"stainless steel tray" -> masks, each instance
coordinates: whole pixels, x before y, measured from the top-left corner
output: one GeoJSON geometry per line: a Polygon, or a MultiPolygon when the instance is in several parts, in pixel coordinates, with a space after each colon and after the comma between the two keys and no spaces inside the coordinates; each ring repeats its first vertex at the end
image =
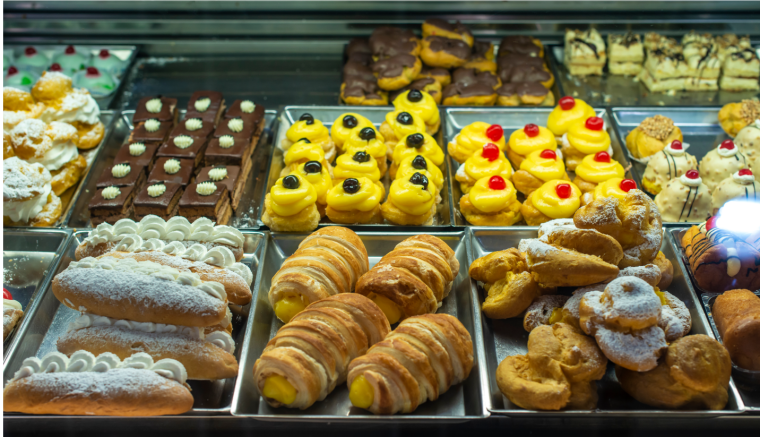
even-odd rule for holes
{"type": "MultiPolygon", "coordinates": [[[[718,411],[660,410],[645,405],[635,400],[626,393],[617,382],[613,365],[608,365],[606,375],[597,384],[599,396],[599,402],[596,410],[588,411],[539,411],[522,409],[509,401],[499,390],[495,380],[495,375],[498,364],[507,356],[526,353],[529,333],[524,330],[521,318],[498,320],[482,317],[487,370],[492,408],[489,410],[494,414],[517,417],[542,416],[565,417],[655,417],[664,418],[687,417],[715,417],[743,413],[744,405],[732,380],[729,386],[729,399],[726,409],[718,411]]],[[[714,338],[707,319],[701,308],[701,302],[690,286],[681,264],[675,261],[678,256],[670,240],[666,238],[661,250],[673,263],[674,269],[673,282],[667,290],[684,302],[689,309],[692,319],[692,328],[690,334],[704,334],[714,338]]],[[[469,263],[492,252],[516,246],[522,238],[536,238],[535,228],[524,227],[514,228],[508,231],[477,227],[472,227],[467,230],[470,236],[469,263]]],[[[486,293],[474,280],[470,280],[473,292],[478,294],[478,304],[484,300],[486,293]]]]}
{"type": "Polygon", "coordinates": [[[20,339],[27,327],[38,304],[38,291],[46,287],[51,272],[55,270],[60,259],[57,255],[62,252],[71,232],[67,230],[45,229],[36,229],[16,230],[8,229],[3,232],[3,287],[10,291],[14,299],[20,303],[24,312],[24,316],[4,342],[3,353],[4,360],[11,351],[19,347],[20,339]]]}
{"type": "MultiPolygon", "coordinates": [[[[439,237],[453,248],[461,267],[451,293],[438,312],[454,315],[462,322],[473,338],[476,362],[472,372],[464,383],[454,386],[436,401],[423,403],[413,414],[389,417],[373,415],[365,410],[351,407],[346,386],[339,386],[324,400],[303,411],[285,408],[273,409],[260,397],[253,380],[253,366],[267,343],[283,325],[274,315],[267,296],[272,278],[287,257],[294,253],[300,243],[307,234],[292,234],[270,233],[268,247],[262,263],[261,280],[254,292],[253,317],[249,318],[249,334],[244,344],[240,365],[241,376],[234,395],[232,415],[277,422],[288,421],[340,422],[351,421],[387,423],[389,419],[397,423],[424,422],[457,422],[488,417],[489,403],[480,325],[480,310],[476,300],[477,295],[469,288],[468,269],[464,231],[445,233],[430,233],[439,237]]],[[[369,253],[370,267],[375,264],[401,241],[419,233],[379,232],[357,231],[369,253]]]]}
{"type": "MultiPolygon", "coordinates": [[[[119,149],[129,136],[132,129],[132,118],[135,110],[127,110],[121,112],[120,116],[114,122],[111,135],[107,137],[101,147],[104,151],[92,167],[93,171],[82,183],[83,188],[80,196],[78,196],[66,223],[72,228],[86,228],[91,226],[88,204],[96,190],[97,179],[113,161],[119,149]]],[[[255,217],[258,200],[255,195],[258,191],[254,187],[261,184],[263,154],[270,135],[272,123],[277,115],[275,110],[267,110],[265,114],[265,126],[256,149],[254,152],[251,173],[245,187],[243,196],[238,210],[234,212],[229,225],[241,228],[257,228],[255,217]]],[[[185,110],[179,111],[183,117],[185,110]]]]}
{"type": "MultiPolygon", "coordinates": [[[[287,129],[304,113],[310,113],[317,119],[321,120],[328,130],[339,116],[347,112],[353,112],[358,113],[368,118],[378,128],[385,119],[385,114],[395,109],[389,106],[369,107],[345,106],[285,106],[278,118],[277,133],[272,144],[270,160],[268,165],[265,190],[261,195],[262,200],[276,182],[283,165],[283,152],[278,146],[285,137],[287,129]]],[[[438,206],[436,217],[436,224],[431,226],[400,226],[389,224],[369,224],[341,225],[353,228],[387,228],[392,227],[398,230],[407,229],[448,229],[452,223],[452,215],[450,190],[444,182],[444,188],[441,193],[442,202],[438,206]]],[[[442,127],[434,137],[446,155],[446,148],[442,140],[442,127]]],[[[389,173],[382,178],[387,193],[391,182],[389,173]]],[[[260,208],[258,216],[259,226],[266,227],[261,220],[264,208],[260,208]]],[[[327,225],[335,225],[326,217],[320,222],[320,226],[327,225]]],[[[444,166],[443,171],[444,179],[450,179],[450,174],[444,166]]]]}
{"type": "MultiPolygon", "coordinates": [[[[28,323],[17,336],[18,347],[12,350],[3,367],[3,381],[8,381],[20,367],[24,359],[31,356],[41,357],[47,353],[56,350],[56,342],[60,335],[65,332],[69,323],[77,317],[80,313],[61,304],[52,293],[50,277],[43,291],[36,299],[36,305],[32,313],[25,316],[29,318],[28,323]]],[[[240,378],[230,378],[225,380],[215,381],[188,381],[195,401],[193,409],[184,415],[200,416],[229,415],[234,388],[240,378]]],[[[261,267],[260,261],[266,247],[266,236],[262,233],[243,231],[245,238],[243,263],[250,266],[256,279],[252,289],[257,289],[261,274],[261,267]]],[[[233,311],[233,337],[235,341],[235,356],[239,362],[250,323],[248,315],[251,304],[245,306],[239,311],[233,311]]],[[[75,257],[74,253],[79,243],[87,237],[88,231],[73,232],[64,250],[60,255],[55,274],[64,270],[75,257]]],[[[33,420],[44,416],[32,416],[20,414],[5,413],[4,418],[27,419],[33,420]]]]}
{"type": "Polygon", "coordinates": [[[564,64],[564,46],[551,46],[555,74],[563,96],[568,95],[582,99],[593,106],[682,106],[720,106],[745,99],[751,99],[758,96],[758,91],[750,91],[734,92],[722,90],[712,91],[678,91],[673,95],[663,92],[650,92],[645,85],[632,77],[613,75],[605,71],[602,76],[572,76],[564,64]]]}
{"type": "MultiPolygon", "coordinates": [[[[444,109],[445,128],[443,141],[447,150],[450,141],[466,126],[474,122],[479,121],[502,125],[507,143],[512,132],[522,128],[527,124],[532,123],[545,127],[549,115],[554,108],[479,108],[449,107],[444,109]]],[[[597,109],[597,114],[605,120],[606,128],[610,134],[613,157],[626,169],[630,166],[628,155],[624,154],[623,147],[613,132],[611,120],[606,109],[597,109]]],[[[453,176],[449,180],[455,226],[472,226],[466,221],[459,208],[459,202],[462,195],[460,186],[453,176]]],[[[455,176],[460,164],[447,154],[448,174],[455,176]]],[[[518,192],[518,200],[523,203],[525,196],[518,192]]],[[[508,229],[512,227],[494,227],[490,229],[508,229]]],[[[570,171],[569,176],[574,180],[574,172],[570,171]]],[[[525,225],[524,219],[516,225],[525,225]]],[[[626,176],[631,177],[630,172],[626,172],[626,176]]],[[[514,171],[520,170],[513,166],[514,171]]]]}

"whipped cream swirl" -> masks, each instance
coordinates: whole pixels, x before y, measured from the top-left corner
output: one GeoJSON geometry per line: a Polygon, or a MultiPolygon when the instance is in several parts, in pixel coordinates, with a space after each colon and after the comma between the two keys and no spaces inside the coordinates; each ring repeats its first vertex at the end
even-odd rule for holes
{"type": "Polygon", "coordinates": [[[102,223],[95,229],[91,231],[85,241],[88,247],[108,242],[120,241],[128,234],[138,234],[144,241],[153,238],[170,241],[195,241],[218,244],[222,244],[242,249],[245,239],[243,235],[239,230],[232,227],[223,225],[217,225],[212,221],[206,218],[199,218],[191,224],[185,217],[176,216],[166,221],[156,215],[147,215],[139,223],[129,219],[121,219],[113,225],[102,223]]]}

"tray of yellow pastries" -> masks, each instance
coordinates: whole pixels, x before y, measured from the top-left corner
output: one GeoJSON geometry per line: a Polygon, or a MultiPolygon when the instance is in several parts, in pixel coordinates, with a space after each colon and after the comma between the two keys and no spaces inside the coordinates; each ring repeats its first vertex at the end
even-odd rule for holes
{"type": "Polygon", "coordinates": [[[311,232],[319,226],[337,224],[355,226],[422,226],[434,229],[448,228],[452,224],[449,179],[445,164],[445,150],[441,141],[442,128],[438,109],[432,101],[419,112],[394,107],[288,106],[281,110],[268,166],[265,190],[262,194],[263,207],[259,212],[259,224],[277,232],[311,232]]]}
{"type": "MultiPolygon", "coordinates": [[[[66,305],[55,296],[54,287],[56,277],[78,268],[88,268],[87,263],[98,263],[95,258],[81,257],[83,250],[100,250],[84,242],[90,235],[88,231],[75,231],[66,241],[55,264],[51,278],[37,294],[31,311],[24,316],[29,321],[16,337],[13,348],[5,361],[3,372],[3,381],[10,381],[32,356],[46,362],[51,359],[68,361],[61,354],[69,355],[86,352],[106,358],[108,351],[123,359],[142,352],[155,356],[172,356],[183,362],[194,402],[186,416],[208,416],[229,415],[235,385],[239,382],[236,375],[247,332],[253,326],[249,311],[252,305],[229,305],[224,317],[226,329],[232,344],[201,344],[214,341],[209,331],[199,337],[192,327],[130,320],[104,316],[88,310],[83,313],[68,307],[76,294],[64,285],[58,290],[68,290],[66,305]],[[216,346],[225,348],[225,361],[216,358],[221,351],[214,352],[216,346]],[[97,330],[100,334],[93,338],[93,330],[97,330]]],[[[239,267],[249,270],[254,279],[250,287],[257,287],[256,278],[260,277],[260,260],[266,248],[266,234],[243,230],[238,236],[242,236],[239,267]]],[[[95,281],[104,280],[97,287],[110,295],[111,299],[118,300],[119,287],[108,283],[109,279],[101,276],[95,281]]],[[[7,412],[3,415],[6,420],[36,420],[42,417],[7,412]]],[[[156,283],[168,288],[152,290],[146,287],[147,293],[166,293],[172,286],[165,276],[156,283]]],[[[93,268],[90,277],[98,277],[103,271],[114,272],[119,268],[105,269],[93,268]]],[[[86,293],[87,284],[80,282],[71,286],[79,293],[86,293]]],[[[129,415],[127,411],[112,411],[107,415],[129,415]]],[[[146,302],[144,297],[128,301],[135,306],[137,301],[146,302]]],[[[161,297],[147,299],[160,306],[161,297]]],[[[194,298],[189,294],[185,296],[186,302],[192,302],[194,298]]],[[[184,310],[192,313],[192,303],[184,310]]],[[[9,241],[11,234],[5,233],[5,241],[9,241]]],[[[122,306],[124,314],[132,309],[122,306]]],[[[79,416],[55,416],[75,419],[79,416]]],[[[214,247],[213,243],[205,242],[207,247],[214,247]]],[[[147,307],[146,314],[154,310],[147,307]]],[[[70,372],[71,366],[63,368],[70,372]]],[[[181,246],[182,241],[173,241],[181,246]]],[[[180,301],[177,306],[186,305],[180,301]]],[[[143,262],[155,266],[159,264],[143,262]]]]}
{"type": "Polygon", "coordinates": [[[613,264],[621,255],[610,236],[589,228],[581,229],[566,221],[556,221],[535,229],[520,227],[508,231],[469,227],[471,287],[482,305],[484,341],[492,414],[511,416],[542,415],[591,417],[595,415],[637,417],[713,417],[743,413],[744,405],[731,376],[731,363],[727,351],[715,339],[708,321],[680,263],[674,261],[678,252],[666,236],[659,253],[650,265],[621,268],[613,264]],[[709,356],[707,362],[694,357],[709,356]]]}
{"type": "Polygon", "coordinates": [[[239,384],[234,395],[232,415],[269,421],[360,422],[396,421],[400,423],[468,421],[488,417],[487,385],[481,344],[480,313],[467,277],[467,257],[464,231],[439,233],[355,231],[339,226],[327,226],[309,234],[269,233],[267,250],[262,259],[261,280],[254,292],[249,333],[242,349],[239,384]]]}

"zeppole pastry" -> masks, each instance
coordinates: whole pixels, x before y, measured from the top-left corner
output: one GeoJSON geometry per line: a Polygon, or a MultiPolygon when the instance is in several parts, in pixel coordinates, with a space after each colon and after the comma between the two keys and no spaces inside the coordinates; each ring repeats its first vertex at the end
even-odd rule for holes
{"type": "Polygon", "coordinates": [[[706,220],[712,211],[712,195],[710,189],[703,183],[698,171],[690,170],[680,177],[672,180],[666,185],[660,193],[656,195],[654,201],[662,215],[663,222],[690,222],[706,220]]]}
{"type": "Polygon", "coordinates": [[[452,289],[454,280],[459,272],[459,263],[453,250],[442,240],[433,236],[422,234],[408,238],[397,245],[394,250],[385,255],[372,269],[361,277],[356,286],[356,292],[367,297],[377,303],[392,325],[411,316],[435,312],[452,289]]]}
{"type": "Polygon", "coordinates": [[[316,191],[317,197],[317,207],[322,218],[326,215],[327,200],[326,200],[327,194],[333,186],[333,181],[327,167],[316,161],[309,161],[300,165],[291,174],[295,173],[305,179],[313,186],[316,191]]]}
{"type": "Polygon", "coordinates": [[[61,216],[62,210],[61,201],[52,190],[50,172],[41,164],[37,163],[31,164],[16,157],[3,160],[3,217],[5,226],[53,226],[61,216]]]}
{"type": "Polygon", "coordinates": [[[435,401],[452,386],[460,383],[467,379],[474,365],[474,353],[471,335],[457,318],[446,314],[427,314],[405,319],[384,339],[371,347],[366,354],[352,360],[348,368],[349,399],[354,406],[368,410],[375,414],[411,413],[425,401],[435,401]]]}
{"type": "Polygon", "coordinates": [[[376,304],[363,296],[352,293],[342,293],[319,300],[311,304],[285,324],[268,343],[262,354],[253,365],[253,376],[258,391],[267,403],[273,407],[299,408],[303,410],[320,401],[346,380],[352,360],[365,354],[371,346],[383,340],[390,331],[390,325],[376,304]]]}
{"type": "Polygon", "coordinates": [[[495,143],[503,152],[506,148],[506,144],[502,127],[497,124],[490,124],[483,122],[475,122],[464,127],[448,144],[448,152],[451,157],[461,165],[471,156],[475,153],[481,150],[483,145],[489,143],[495,143]]]}
{"type": "Polygon", "coordinates": [[[512,179],[513,170],[511,165],[498,146],[492,143],[488,143],[483,145],[481,153],[475,153],[468,158],[465,163],[458,168],[455,177],[460,184],[461,190],[463,194],[468,193],[478,180],[497,175],[508,181],[512,179]]]}
{"type": "Polygon", "coordinates": [[[305,113],[299,117],[299,120],[292,124],[286,132],[286,136],[282,141],[280,146],[285,152],[295,143],[304,138],[308,140],[312,143],[317,144],[323,149],[326,158],[328,162],[332,162],[336,154],[335,145],[329,134],[329,131],[320,120],[316,120],[311,114],[305,113]]]}
{"type": "Polygon", "coordinates": [[[455,39],[442,36],[432,35],[422,38],[422,48],[420,55],[426,66],[437,67],[449,69],[460,67],[466,63],[470,57],[472,49],[471,45],[460,39],[455,39]]]}
{"type": "Polygon", "coordinates": [[[582,122],[596,115],[595,111],[584,101],[579,99],[575,99],[569,95],[561,98],[556,106],[549,115],[547,122],[547,128],[554,134],[557,139],[561,138],[568,130],[570,126],[578,122],[582,122]]]}
{"type": "Polygon", "coordinates": [[[339,182],[335,180],[333,188],[327,194],[327,202],[326,215],[333,223],[354,224],[382,223],[381,203],[385,196],[384,188],[379,182],[375,182],[367,177],[350,177],[339,182]]]}
{"type": "Polygon", "coordinates": [[[470,30],[464,25],[458,21],[452,24],[442,19],[436,18],[427,18],[422,25],[422,32],[423,38],[432,35],[441,36],[446,38],[462,40],[469,46],[472,47],[474,43],[474,38],[470,30]]]}
{"type": "Polygon", "coordinates": [[[404,158],[400,163],[397,171],[396,172],[396,179],[409,178],[415,173],[419,173],[426,177],[430,183],[433,183],[436,187],[439,193],[444,189],[444,179],[443,174],[439,167],[435,165],[428,159],[419,153],[418,155],[410,155],[404,158]]]}
{"type": "Polygon", "coordinates": [[[380,88],[384,90],[391,91],[402,88],[410,84],[420,72],[422,68],[422,63],[418,57],[408,54],[398,54],[393,56],[377,60],[370,66],[377,79],[377,83],[380,88]]]}
{"type": "MultiPolygon", "coordinates": [[[[24,120],[34,118],[39,118],[45,110],[45,105],[34,101],[32,95],[28,92],[15,88],[6,85],[3,89],[3,128],[4,136],[9,134],[12,129],[19,123],[24,120]]],[[[10,156],[3,155],[6,158],[10,156]]]]}
{"type": "Polygon", "coordinates": [[[77,351],[69,358],[59,352],[50,352],[41,358],[31,357],[24,360],[19,369],[3,390],[3,411],[49,415],[106,416],[150,416],[183,414],[192,408],[194,400],[186,383],[187,374],[182,364],[175,360],[165,359],[155,362],[148,354],[138,353],[121,360],[115,354],[105,353],[96,357],[87,351],[77,351]]]}
{"type": "Polygon", "coordinates": [[[414,114],[422,118],[426,126],[426,133],[433,135],[438,132],[440,125],[440,116],[437,104],[431,95],[426,92],[412,89],[401,94],[393,100],[393,104],[396,110],[403,110],[414,114]]]}
{"type": "Polygon", "coordinates": [[[578,287],[602,282],[616,277],[619,272],[618,266],[609,262],[620,258],[620,250],[619,245],[614,245],[612,239],[602,234],[583,237],[583,230],[571,230],[569,235],[558,236],[557,240],[527,239],[521,240],[518,249],[525,254],[526,266],[532,277],[542,288],[566,287],[571,286],[578,287]],[[585,241],[595,242],[595,246],[590,247],[575,243],[579,243],[585,241]],[[604,259],[595,253],[602,250],[608,251],[604,259]],[[582,237],[573,237],[578,234],[582,237]]]}
{"type": "Polygon", "coordinates": [[[528,154],[512,177],[512,181],[516,189],[527,196],[539,188],[546,182],[553,180],[564,180],[569,181],[570,179],[566,172],[564,163],[554,150],[548,149],[543,150],[536,150],[528,154]]]}
{"type": "Polygon", "coordinates": [[[670,344],[666,349],[659,365],[651,370],[643,372],[625,368],[619,365],[615,366],[616,377],[625,391],[638,401],[657,408],[674,409],[695,409],[722,410],[728,401],[728,389],[731,372],[731,360],[727,351],[719,342],[705,335],[700,334],[684,337],[670,344]]]}
{"type": "Polygon", "coordinates": [[[401,162],[410,156],[422,155],[426,158],[428,162],[436,166],[442,166],[444,159],[444,153],[434,138],[427,134],[418,132],[405,136],[398,141],[393,150],[392,158],[392,162],[389,173],[392,179],[396,179],[396,172],[401,162]]]}
{"type": "Polygon", "coordinates": [[[511,226],[523,219],[520,211],[521,205],[516,196],[516,191],[511,182],[500,175],[486,176],[478,180],[468,192],[460,198],[460,210],[467,221],[473,225],[484,226],[511,226]]]}
{"type": "Polygon", "coordinates": [[[746,99],[739,102],[726,104],[720,110],[718,114],[718,120],[722,128],[729,136],[734,137],[745,127],[752,124],[758,119],[760,119],[760,101],[755,99],[751,100],[746,99]]]}
{"type": "Polygon", "coordinates": [[[312,143],[307,139],[304,138],[294,143],[284,154],[283,158],[284,166],[280,173],[280,177],[284,177],[297,169],[299,165],[311,161],[318,161],[323,167],[327,168],[329,173],[333,174],[333,168],[327,161],[325,157],[324,150],[317,144],[312,143]]]}
{"type": "Polygon", "coordinates": [[[529,195],[523,204],[520,211],[529,226],[536,226],[548,221],[561,218],[569,218],[573,216],[580,206],[581,191],[573,183],[559,179],[548,181],[529,195]]]}
{"type": "Polygon", "coordinates": [[[566,166],[568,170],[574,170],[582,161],[584,157],[601,152],[607,152],[609,156],[612,156],[611,140],[609,135],[605,128],[605,124],[602,118],[593,116],[587,119],[583,122],[573,124],[561,138],[562,152],[565,158],[566,166]]]}
{"type": "Polygon", "coordinates": [[[345,180],[349,178],[365,178],[376,184],[380,191],[381,198],[385,198],[385,189],[381,180],[382,176],[378,162],[367,150],[355,148],[350,150],[350,153],[345,153],[339,156],[336,161],[336,165],[333,171],[334,178],[333,185],[339,185],[345,180]]]}
{"type": "Polygon", "coordinates": [[[680,140],[674,140],[662,150],[652,155],[647,164],[642,181],[643,188],[650,193],[656,195],[672,180],[681,176],[690,170],[697,170],[698,166],[696,158],[687,152],[683,144],[680,140]]]}
{"type": "Polygon", "coordinates": [[[434,221],[439,196],[435,184],[431,183],[426,176],[416,171],[410,176],[395,179],[391,184],[387,201],[381,205],[381,212],[384,219],[394,224],[401,225],[431,225],[434,221]]]}
{"type": "Polygon", "coordinates": [[[340,151],[343,149],[343,145],[352,133],[355,128],[374,127],[373,123],[365,117],[357,113],[349,113],[340,114],[330,127],[330,134],[331,138],[340,151]]]}
{"type": "Polygon", "coordinates": [[[612,178],[597,185],[593,192],[585,193],[582,197],[581,201],[583,205],[585,205],[596,199],[607,197],[615,197],[621,201],[627,194],[630,191],[637,188],[636,182],[632,179],[612,178]]]}
{"type": "Polygon", "coordinates": [[[710,151],[704,156],[699,164],[699,172],[704,184],[713,192],[718,184],[740,170],[748,167],[747,159],[739,150],[732,140],[726,140],[721,143],[719,147],[710,151]]]}
{"type": "Polygon", "coordinates": [[[760,370],[760,333],[760,298],[754,293],[745,289],[734,289],[725,292],[717,297],[713,306],[712,314],[723,343],[735,364],[742,368],[754,371],[760,370]]]}
{"type": "Polygon", "coordinates": [[[712,193],[712,214],[717,215],[721,207],[730,200],[737,199],[758,200],[758,190],[760,190],[760,184],[756,181],[752,171],[748,169],[743,169],[736,172],[719,183],[712,193]]]}
{"type": "Polygon", "coordinates": [[[316,229],[321,218],[320,213],[316,205],[317,195],[315,188],[303,177],[296,174],[291,174],[277,180],[275,184],[265,198],[265,208],[262,218],[262,222],[274,231],[283,232],[307,232],[316,229]]]}
{"type": "Polygon", "coordinates": [[[360,151],[366,152],[369,155],[376,161],[381,177],[384,176],[388,168],[387,159],[388,149],[379,132],[373,127],[364,127],[359,129],[355,129],[344,143],[342,150],[346,155],[353,156],[360,151]]]}
{"type": "Polygon", "coordinates": [[[584,157],[579,165],[575,169],[576,177],[573,181],[583,193],[593,192],[599,184],[613,178],[624,178],[625,172],[621,164],[612,159],[607,152],[603,151],[592,155],[588,155],[584,157]]]}
{"type": "Polygon", "coordinates": [[[535,299],[526,310],[523,320],[523,326],[526,331],[530,332],[540,326],[547,325],[554,325],[562,320],[562,310],[569,297],[565,295],[542,295],[535,299]]]}
{"type": "Polygon", "coordinates": [[[396,110],[386,114],[385,120],[381,125],[379,130],[385,140],[389,150],[389,154],[388,159],[391,159],[392,152],[398,142],[409,135],[416,133],[422,133],[426,132],[426,127],[423,119],[406,111],[400,111],[396,110]]]}
{"type": "Polygon", "coordinates": [[[596,381],[602,379],[605,373],[607,360],[593,340],[585,336],[576,328],[564,323],[558,323],[551,326],[540,326],[532,330],[528,338],[528,351],[526,355],[514,355],[506,357],[499,365],[496,372],[496,382],[501,392],[513,403],[525,409],[546,410],[591,410],[596,408],[598,397],[596,389],[596,381]]]}
{"type": "Polygon", "coordinates": [[[674,123],[672,119],[661,115],[654,115],[656,116],[646,118],[640,125],[632,130],[626,137],[626,146],[634,158],[642,159],[650,156],[662,150],[675,140],[683,142],[683,136],[681,131],[674,123]]]}
{"type": "Polygon", "coordinates": [[[24,314],[21,304],[18,301],[14,300],[11,294],[7,289],[3,288],[3,340],[6,340],[24,314]]]}
{"type": "Polygon", "coordinates": [[[515,130],[510,136],[508,146],[506,149],[507,155],[512,164],[519,167],[524,159],[531,153],[537,150],[551,150],[556,152],[557,148],[557,143],[553,134],[546,128],[538,126],[534,124],[528,124],[522,129],[515,130]]]}
{"type": "Polygon", "coordinates": [[[735,146],[738,146],[740,152],[750,160],[753,160],[757,162],[760,157],[760,123],[755,122],[741,129],[734,139],[735,146]]]}

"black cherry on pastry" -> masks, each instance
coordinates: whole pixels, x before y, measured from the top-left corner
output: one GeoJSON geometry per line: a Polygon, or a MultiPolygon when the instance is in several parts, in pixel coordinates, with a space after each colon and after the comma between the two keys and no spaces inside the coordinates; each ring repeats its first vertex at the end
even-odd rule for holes
{"type": "Polygon", "coordinates": [[[299,119],[299,121],[306,121],[307,126],[308,125],[312,125],[314,123],[314,119],[312,115],[308,113],[304,113],[299,119]]]}
{"type": "Polygon", "coordinates": [[[638,188],[637,187],[637,185],[635,181],[631,179],[624,179],[620,182],[619,186],[621,190],[625,192],[629,192],[630,190],[638,188]]]}
{"type": "Polygon", "coordinates": [[[569,96],[565,96],[559,100],[559,105],[562,109],[566,111],[571,109],[574,108],[575,104],[575,100],[573,97],[569,96]]]}
{"type": "Polygon", "coordinates": [[[602,152],[597,152],[594,157],[594,161],[602,163],[610,163],[611,159],[609,154],[605,151],[600,151],[602,152]]]}
{"type": "Polygon", "coordinates": [[[539,133],[539,129],[537,125],[532,123],[530,124],[525,125],[524,129],[525,133],[528,137],[536,137],[539,133]]]}
{"type": "Polygon", "coordinates": [[[413,89],[411,90],[410,90],[407,96],[407,99],[411,102],[419,102],[423,97],[422,93],[419,90],[413,89]]]}
{"type": "Polygon", "coordinates": [[[696,170],[690,170],[686,172],[685,176],[689,179],[695,179],[699,178],[699,172],[696,170]]]}
{"type": "Polygon", "coordinates": [[[397,115],[397,121],[402,124],[405,125],[411,125],[413,122],[413,117],[407,112],[402,112],[397,115]]]}
{"type": "Polygon", "coordinates": [[[499,141],[503,136],[503,129],[500,125],[496,124],[492,124],[489,128],[486,129],[486,135],[490,140],[495,141],[499,141]]]}
{"type": "Polygon", "coordinates": [[[599,131],[603,129],[604,122],[602,118],[598,117],[590,117],[586,120],[585,124],[586,128],[590,129],[591,130],[599,131]]]}
{"type": "Polygon", "coordinates": [[[570,185],[566,183],[560,183],[555,186],[555,190],[558,197],[562,199],[566,199],[570,197],[572,193],[572,190],[570,185]]]}
{"type": "Polygon", "coordinates": [[[306,138],[302,138],[298,140],[300,141],[298,142],[302,141],[309,144],[312,142],[308,139],[306,138]]]}
{"type": "Polygon", "coordinates": [[[422,173],[415,172],[410,178],[409,180],[412,184],[419,185],[423,186],[425,190],[427,190],[429,182],[427,177],[421,174],[422,173]]]}
{"type": "Polygon", "coordinates": [[[493,175],[489,180],[489,188],[493,190],[503,190],[507,188],[506,183],[502,176],[497,175],[493,175]]]}
{"type": "Polygon", "coordinates": [[[408,136],[407,135],[406,141],[407,147],[411,147],[419,149],[419,148],[423,146],[424,142],[424,136],[419,133],[415,133],[408,136]]]}
{"type": "Polygon", "coordinates": [[[370,155],[369,155],[364,151],[358,151],[353,155],[352,159],[356,162],[362,163],[364,162],[368,162],[370,159],[370,155]]]}
{"type": "MultiPolygon", "coordinates": [[[[53,63],[50,68],[49,71],[56,72],[61,72],[63,71],[62,68],[59,63],[53,63]]],[[[16,67],[11,67],[11,69],[9,69],[9,74],[14,74],[10,70],[16,67]]]]}
{"type": "Polygon", "coordinates": [[[283,186],[288,189],[296,189],[300,186],[300,182],[298,178],[296,176],[292,175],[287,175],[283,180],[283,186]]]}
{"type": "Polygon", "coordinates": [[[673,140],[670,145],[671,148],[675,150],[681,150],[683,149],[683,145],[681,141],[679,140],[673,140]]]}
{"type": "Polygon", "coordinates": [[[361,139],[368,141],[376,138],[376,134],[374,129],[370,127],[366,127],[361,130],[359,135],[361,139]]]}
{"type": "Polygon", "coordinates": [[[343,184],[343,188],[345,192],[351,194],[355,193],[359,191],[360,187],[359,181],[355,178],[348,178],[344,180],[343,184]]]}
{"type": "Polygon", "coordinates": [[[546,149],[541,152],[540,157],[544,159],[549,159],[556,160],[557,156],[555,151],[548,149],[546,149]]]}
{"type": "Polygon", "coordinates": [[[482,156],[490,162],[497,160],[501,152],[498,146],[492,143],[488,143],[483,146],[482,152],[482,156]]]}
{"type": "Polygon", "coordinates": [[[417,169],[426,170],[427,170],[427,163],[425,159],[422,155],[417,155],[412,162],[412,166],[417,169]]]}
{"type": "Polygon", "coordinates": [[[346,115],[343,119],[342,123],[344,127],[349,128],[353,128],[357,126],[358,125],[358,121],[355,116],[351,115],[346,115]]]}
{"type": "Polygon", "coordinates": [[[753,176],[753,172],[749,169],[742,169],[738,171],[738,175],[741,176],[753,176]]]}
{"type": "Polygon", "coordinates": [[[307,173],[311,174],[316,173],[321,173],[322,169],[322,166],[320,162],[316,161],[309,161],[304,165],[304,169],[307,173]]]}
{"type": "Polygon", "coordinates": [[[719,148],[721,149],[730,150],[734,149],[735,147],[735,145],[733,141],[729,139],[725,139],[721,144],[719,148]]]}

